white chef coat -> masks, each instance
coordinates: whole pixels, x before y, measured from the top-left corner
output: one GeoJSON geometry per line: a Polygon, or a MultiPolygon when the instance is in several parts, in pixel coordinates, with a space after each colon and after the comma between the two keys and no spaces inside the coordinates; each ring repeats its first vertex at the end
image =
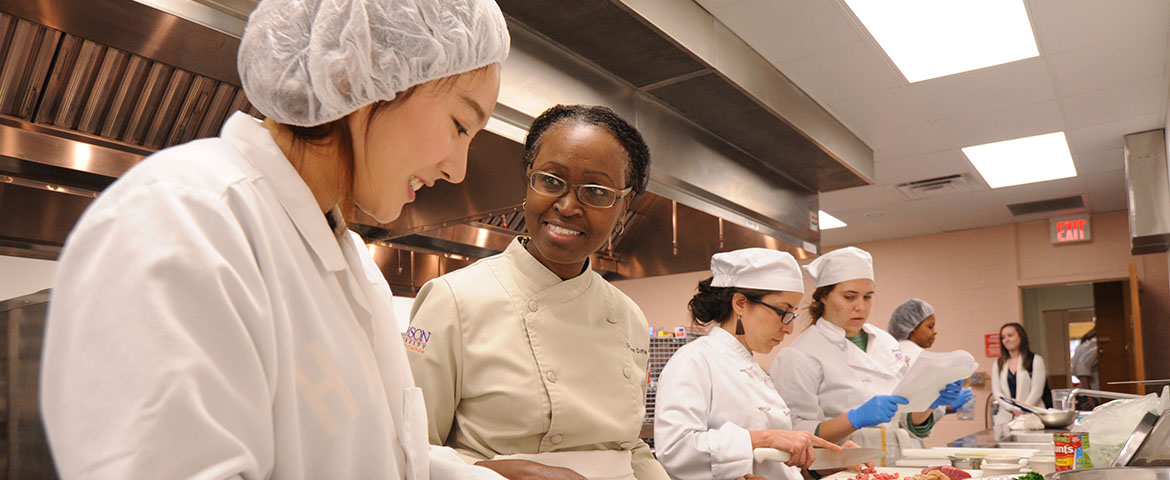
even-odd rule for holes
{"type": "Polygon", "coordinates": [[[644,419],[649,337],[646,319],[635,303],[586,265],[584,273],[564,281],[537,261],[517,239],[504,252],[427,282],[416,297],[411,316],[411,324],[404,337],[416,383],[425,391],[431,443],[449,445],[470,463],[505,455],[577,451],[629,451],[634,475],[639,479],[666,478],[665,472],[638,436],[644,419]]]}
{"type": "MultiPolygon", "coordinates": [[[[814,432],[819,423],[847,413],[850,409],[858,407],[875,395],[889,395],[908,369],[908,363],[892,336],[879,328],[869,324],[862,326],[869,336],[867,348],[864,352],[845,337],[845,330],[822,318],[813,324],[790,345],[777,355],[771,368],[771,375],[775,385],[792,410],[793,420],[797,429],[814,432]]],[[[898,415],[892,421],[880,426],[860,429],[847,437],[864,448],[882,448],[886,450],[885,465],[890,465],[899,455],[899,443],[907,443],[906,448],[918,448],[921,444],[913,440],[913,436],[905,427],[905,415],[898,415]]]]}
{"type": "Polygon", "coordinates": [[[715,326],[708,335],[680,348],[670,359],[659,377],[655,405],[655,443],[657,456],[672,478],[680,480],[695,479],[734,479],[750,473],[773,480],[798,480],[802,477],[799,469],[776,462],[754,463],[750,430],[793,430],[788,407],[752,354],[733,335],[715,326]]]}
{"type": "Polygon", "coordinates": [[[421,389],[415,388],[388,299],[390,291],[355,234],[347,230],[334,209],[332,231],[313,195],[266,130],[254,119],[238,112],[227,121],[219,138],[201,140],[155,153],[114,183],[89,207],[67,240],[61,259],[46,328],[40,404],[55,461],[62,478],[251,478],[255,479],[378,478],[428,479],[432,465],[437,478],[454,475],[500,478],[493,472],[465,465],[451,452],[428,447],[421,389]]]}

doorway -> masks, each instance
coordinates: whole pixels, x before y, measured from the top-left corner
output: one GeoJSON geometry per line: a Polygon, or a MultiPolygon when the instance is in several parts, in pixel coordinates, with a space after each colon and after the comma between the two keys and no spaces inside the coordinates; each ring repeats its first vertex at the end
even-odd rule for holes
{"type": "MultiPolygon", "coordinates": [[[[1115,280],[1050,286],[1021,288],[1023,324],[1029,335],[1031,350],[1043,357],[1048,368],[1049,386],[1054,389],[1079,387],[1090,388],[1089,381],[1104,390],[1131,393],[1139,393],[1134,385],[1109,385],[1110,382],[1138,380],[1133,338],[1132,318],[1136,313],[1129,300],[1130,282],[1126,280],[1115,280]],[[1082,342],[1096,335],[1095,355],[1096,359],[1095,378],[1073,377],[1072,358],[1082,342]]],[[[1090,341],[1079,354],[1083,356],[1090,353],[1084,350],[1094,347],[1090,341]]]]}

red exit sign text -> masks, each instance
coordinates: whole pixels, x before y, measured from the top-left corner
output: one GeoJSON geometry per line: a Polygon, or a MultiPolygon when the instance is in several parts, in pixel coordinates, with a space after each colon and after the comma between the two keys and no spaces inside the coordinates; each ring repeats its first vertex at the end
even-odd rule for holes
{"type": "Polygon", "coordinates": [[[1090,219],[1087,214],[1080,215],[1054,218],[1050,219],[1050,234],[1052,243],[1058,244],[1087,241],[1091,239],[1091,228],[1090,219]]]}

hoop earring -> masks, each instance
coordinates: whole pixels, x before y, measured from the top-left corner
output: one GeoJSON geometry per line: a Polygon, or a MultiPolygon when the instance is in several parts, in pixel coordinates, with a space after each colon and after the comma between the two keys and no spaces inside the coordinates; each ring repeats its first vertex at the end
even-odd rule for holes
{"type": "Polygon", "coordinates": [[[746,333],[745,332],[742,325],[741,319],[741,315],[737,315],[736,320],[737,324],[736,325],[735,335],[743,335],[746,333]]]}

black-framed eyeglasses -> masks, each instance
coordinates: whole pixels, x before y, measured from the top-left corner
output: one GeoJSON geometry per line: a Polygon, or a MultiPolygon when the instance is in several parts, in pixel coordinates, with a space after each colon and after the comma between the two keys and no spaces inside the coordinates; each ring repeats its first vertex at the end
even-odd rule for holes
{"type": "Polygon", "coordinates": [[[782,325],[788,325],[796,318],[797,314],[796,312],[786,311],[762,301],[762,300],[750,297],[746,297],[749,301],[767,307],[776,313],[780,317],[782,325]]]}
{"type": "Polygon", "coordinates": [[[571,189],[575,187],[577,197],[579,201],[586,205],[597,208],[611,208],[619,199],[632,192],[632,186],[621,190],[606,186],[595,184],[581,184],[573,185],[557,175],[545,171],[534,170],[529,175],[529,185],[531,189],[542,195],[559,198],[571,189]]]}

